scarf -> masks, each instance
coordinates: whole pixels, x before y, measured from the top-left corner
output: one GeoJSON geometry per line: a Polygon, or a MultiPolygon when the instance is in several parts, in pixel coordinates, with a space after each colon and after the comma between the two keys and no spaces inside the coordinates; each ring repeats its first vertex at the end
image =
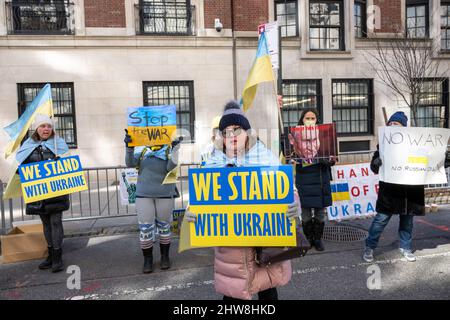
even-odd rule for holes
{"type": "Polygon", "coordinates": [[[60,156],[68,152],[69,149],[66,143],[62,138],[58,137],[52,137],[47,140],[43,141],[35,141],[30,136],[23,144],[19,149],[16,155],[16,159],[20,164],[27,159],[30,154],[38,147],[40,146],[44,148],[48,149],[56,155],[60,156]],[[57,153],[55,149],[55,140],[56,138],[57,153]]]}
{"type": "Polygon", "coordinates": [[[138,160],[141,158],[141,155],[144,150],[145,147],[145,152],[142,157],[141,161],[142,161],[150,157],[156,157],[163,160],[167,160],[168,159],[166,151],[168,149],[168,145],[166,145],[160,149],[156,151],[152,151],[149,147],[143,146],[135,147],[134,150],[134,158],[138,160]]]}

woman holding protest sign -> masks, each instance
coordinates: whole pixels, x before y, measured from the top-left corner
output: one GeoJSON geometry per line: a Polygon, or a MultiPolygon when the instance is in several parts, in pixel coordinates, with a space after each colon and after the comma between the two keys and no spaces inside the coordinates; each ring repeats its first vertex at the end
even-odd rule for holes
{"type": "MultiPolygon", "coordinates": [[[[215,290],[224,295],[224,300],[251,299],[253,295],[257,293],[260,300],[278,300],[278,293],[276,287],[285,285],[290,281],[292,273],[291,262],[287,260],[271,264],[267,266],[260,266],[256,261],[256,247],[216,247],[215,252],[215,290]]],[[[221,135],[215,142],[215,149],[205,163],[204,168],[267,166],[276,166],[280,165],[278,158],[260,142],[252,130],[249,122],[244,113],[236,102],[232,101],[225,106],[225,110],[220,120],[219,127],[221,135]]],[[[288,216],[293,219],[298,213],[298,204],[294,202],[288,206],[288,216]]],[[[196,215],[186,209],[185,220],[189,222],[196,222],[196,215]]]]}
{"type": "Polygon", "coordinates": [[[295,134],[289,134],[289,141],[294,147],[294,151],[296,155],[293,161],[296,166],[296,186],[300,198],[302,223],[304,233],[311,245],[315,247],[319,252],[325,250],[322,240],[326,216],[326,207],[331,206],[332,202],[331,188],[330,184],[331,178],[331,172],[330,167],[334,165],[335,161],[329,157],[320,157],[318,153],[320,147],[319,134],[315,127],[318,123],[319,116],[316,109],[308,108],[302,112],[298,125],[302,126],[301,137],[296,137],[295,134]]]}
{"type": "MultiPolygon", "coordinates": [[[[367,262],[372,262],[374,259],[373,253],[377,246],[382,233],[388,223],[393,215],[399,215],[399,250],[402,256],[408,261],[412,262],[416,261],[416,257],[412,252],[412,242],[413,220],[414,216],[421,216],[425,215],[425,185],[414,185],[396,184],[380,181],[376,206],[377,213],[370,227],[368,236],[365,242],[365,247],[363,255],[363,259],[367,262]]],[[[408,118],[403,112],[400,111],[393,114],[389,119],[387,123],[388,126],[407,126],[408,118]]],[[[383,164],[381,158],[379,150],[374,153],[371,163],[371,169],[375,174],[379,173],[380,168],[383,164]]],[[[449,168],[450,162],[446,152],[444,166],[449,168]]]]}
{"type": "Polygon", "coordinates": [[[171,145],[164,145],[129,147],[132,139],[127,130],[125,130],[126,157],[125,160],[127,167],[136,167],[138,171],[138,179],[136,187],[136,208],[138,219],[140,234],[140,243],[144,258],[143,273],[149,273],[153,272],[153,246],[156,240],[156,234],[159,233],[160,252],[161,256],[160,267],[163,271],[172,267],[169,257],[169,252],[171,240],[171,230],[172,214],[174,207],[174,197],[178,197],[179,195],[175,184],[163,184],[164,179],[168,173],[177,167],[178,159],[179,141],[175,142],[171,145]]]}
{"type": "MultiPolygon", "coordinates": [[[[44,234],[48,247],[48,257],[39,265],[39,269],[52,269],[52,272],[58,272],[64,269],[62,258],[62,247],[64,235],[62,216],[63,211],[68,210],[70,206],[70,199],[68,195],[63,195],[39,201],[28,203],[26,207],[26,214],[33,215],[39,215],[43,224],[44,234]]],[[[68,147],[65,141],[56,135],[54,128],[54,122],[49,116],[41,114],[37,114],[32,127],[35,131],[22,145],[15,156],[20,165],[49,160],[57,160],[59,156],[68,152],[68,147]]]]}

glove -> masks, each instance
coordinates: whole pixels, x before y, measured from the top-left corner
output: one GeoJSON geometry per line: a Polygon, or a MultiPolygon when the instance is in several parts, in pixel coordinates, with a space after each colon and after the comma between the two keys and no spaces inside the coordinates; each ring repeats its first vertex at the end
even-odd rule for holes
{"type": "Polygon", "coordinates": [[[330,159],[319,159],[319,163],[323,164],[327,166],[334,166],[336,162],[334,161],[336,160],[330,159]]]}
{"type": "Polygon", "coordinates": [[[125,135],[124,142],[127,148],[130,148],[128,144],[132,142],[132,138],[131,137],[128,133],[128,130],[126,129],[124,129],[126,133],[125,135]]]}
{"type": "Polygon", "coordinates": [[[373,160],[372,164],[377,167],[381,167],[382,166],[382,162],[381,158],[377,158],[373,160]]]}
{"type": "Polygon", "coordinates": [[[185,212],[183,220],[188,222],[190,223],[194,223],[196,220],[197,215],[196,214],[191,212],[188,207],[185,212]]]}
{"type": "Polygon", "coordinates": [[[294,218],[298,217],[298,202],[294,201],[294,202],[288,205],[288,207],[287,216],[291,219],[296,219],[294,218]]]}
{"type": "Polygon", "coordinates": [[[57,156],[52,160],[57,161],[61,159],[60,156],[57,156]]]}

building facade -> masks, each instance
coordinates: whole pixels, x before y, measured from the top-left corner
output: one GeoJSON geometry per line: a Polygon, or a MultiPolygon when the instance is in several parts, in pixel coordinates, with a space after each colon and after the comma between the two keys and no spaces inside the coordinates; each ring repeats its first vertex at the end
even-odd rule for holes
{"type": "MultiPolygon", "coordinates": [[[[277,20],[281,27],[282,42],[283,118],[285,126],[295,125],[303,107],[318,107],[324,123],[336,122],[340,152],[373,150],[377,143],[377,127],[384,124],[382,106],[388,114],[399,109],[408,111],[403,102],[385,87],[376,77],[367,62],[367,52],[374,49],[374,36],[389,38],[400,32],[411,38],[428,39],[440,46],[439,58],[445,67],[450,62],[450,1],[436,0],[146,0],[48,0],[39,1],[0,0],[0,127],[15,121],[44,83],[52,83],[57,129],[70,145],[72,154],[79,154],[85,167],[115,166],[124,164],[123,130],[126,126],[126,108],[130,106],[176,104],[178,127],[192,136],[182,146],[184,162],[198,162],[201,148],[210,140],[209,123],[216,115],[220,115],[227,100],[239,99],[256,52],[258,24],[277,20]]],[[[448,80],[436,82],[428,78],[429,100],[425,99],[419,115],[422,126],[448,126],[448,80]]],[[[273,148],[278,145],[278,123],[276,110],[268,106],[256,106],[249,111],[250,121],[259,131],[263,141],[273,148]]],[[[6,180],[12,159],[0,159],[0,179],[6,180]]],[[[8,139],[3,132],[0,136],[0,145],[6,146],[8,139]]]]}

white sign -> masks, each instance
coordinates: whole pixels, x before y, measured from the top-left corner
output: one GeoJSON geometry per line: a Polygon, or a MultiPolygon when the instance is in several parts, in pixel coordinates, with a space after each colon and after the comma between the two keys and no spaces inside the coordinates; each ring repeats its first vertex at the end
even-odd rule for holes
{"type": "Polygon", "coordinates": [[[266,36],[268,47],[269,52],[271,59],[273,69],[279,69],[279,41],[278,22],[277,21],[268,23],[258,26],[258,33],[260,34],[264,31],[266,36]]]}
{"type": "Polygon", "coordinates": [[[447,146],[450,136],[450,129],[436,128],[404,127],[391,126],[389,127],[380,127],[378,132],[379,136],[379,148],[382,165],[379,172],[380,180],[389,183],[409,185],[444,184],[448,182],[444,166],[447,146]]]}
{"type": "Polygon", "coordinates": [[[327,208],[329,220],[350,220],[360,218],[366,218],[374,216],[376,213],[375,209],[378,193],[378,187],[379,181],[378,176],[373,173],[370,168],[370,163],[363,163],[359,164],[343,165],[333,166],[332,169],[333,180],[331,186],[333,202],[332,206],[327,208]]]}
{"type": "Polygon", "coordinates": [[[134,168],[129,168],[121,170],[120,175],[120,196],[122,205],[134,205],[136,196],[136,187],[138,175],[138,171],[134,168]]]}

